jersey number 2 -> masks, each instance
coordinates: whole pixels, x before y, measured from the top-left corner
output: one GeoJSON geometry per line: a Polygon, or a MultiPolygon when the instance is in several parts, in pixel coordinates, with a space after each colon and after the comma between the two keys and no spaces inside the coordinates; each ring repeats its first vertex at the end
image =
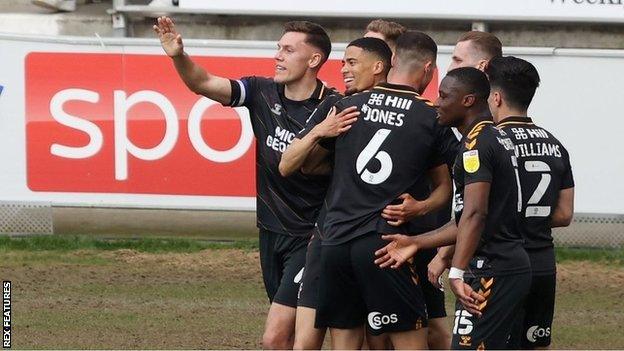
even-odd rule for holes
{"type": "Polygon", "coordinates": [[[551,211],[551,206],[538,206],[538,204],[546,192],[551,181],[551,174],[549,173],[551,170],[548,164],[542,161],[526,161],[523,166],[527,172],[537,172],[541,173],[541,178],[539,183],[527,203],[527,207],[525,213],[525,217],[546,217],[550,215],[551,211]]]}
{"type": "Polygon", "coordinates": [[[356,169],[362,180],[367,183],[375,185],[383,183],[390,175],[393,167],[392,159],[387,152],[379,150],[382,144],[391,132],[389,129],[379,129],[374,135],[366,146],[359,155],[356,161],[356,169]],[[373,157],[379,161],[381,165],[380,169],[376,172],[369,171],[366,167],[369,162],[373,157]]]}

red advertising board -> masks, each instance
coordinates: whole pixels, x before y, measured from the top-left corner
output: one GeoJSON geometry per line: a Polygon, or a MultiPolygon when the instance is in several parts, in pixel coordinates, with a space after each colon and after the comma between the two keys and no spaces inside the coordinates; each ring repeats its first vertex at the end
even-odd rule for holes
{"type": "MultiPolygon", "coordinates": [[[[25,63],[27,185],[33,191],[195,195],[255,197],[254,144],[243,132],[247,112],[243,109],[226,108],[190,92],[179,78],[170,60],[163,55],[96,54],[79,53],[29,53],[25,63]]],[[[194,61],[218,75],[233,78],[249,75],[272,76],[275,66],[272,58],[216,57],[194,57],[194,61]]],[[[343,89],[339,60],[330,60],[324,67],[320,76],[328,85],[343,89]]],[[[425,96],[431,97],[436,95],[437,79],[436,75],[425,96]]]]}

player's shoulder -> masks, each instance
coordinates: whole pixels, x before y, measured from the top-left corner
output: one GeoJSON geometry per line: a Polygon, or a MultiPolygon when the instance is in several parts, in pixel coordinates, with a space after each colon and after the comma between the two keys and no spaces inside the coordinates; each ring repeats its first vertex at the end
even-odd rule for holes
{"type": "Polygon", "coordinates": [[[472,127],[466,134],[464,138],[464,145],[463,145],[466,150],[470,150],[474,149],[478,147],[482,148],[491,146],[492,142],[497,141],[497,137],[503,137],[504,135],[499,129],[495,128],[493,121],[489,120],[481,120],[472,126],[472,127]]]}
{"type": "Polygon", "coordinates": [[[339,99],[345,96],[336,89],[337,88],[331,87],[327,87],[325,84],[324,87],[325,91],[323,92],[324,96],[323,98],[326,99],[339,99]]]}
{"type": "Polygon", "coordinates": [[[270,90],[279,91],[279,84],[274,81],[273,78],[264,77],[260,76],[245,76],[238,79],[245,87],[247,91],[251,92],[256,91],[266,91],[270,90]]]}
{"type": "Polygon", "coordinates": [[[322,104],[327,105],[333,105],[344,98],[344,95],[334,90],[331,90],[333,91],[327,93],[322,102],[322,104]]]}
{"type": "Polygon", "coordinates": [[[276,85],[278,84],[272,78],[260,76],[244,76],[239,79],[239,80],[244,81],[251,82],[259,84],[276,85]]]}
{"type": "Polygon", "coordinates": [[[340,95],[337,99],[336,101],[342,105],[344,106],[348,106],[357,105],[361,103],[365,103],[368,99],[370,96],[371,90],[367,90],[365,91],[359,92],[349,95],[343,96],[345,95],[340,95]]]}
{"type": "Polygon", "coordinates": [[[548,136],[548,138],[550,141],[560,145],[561,147],[565,147],[564,146],[558,138],[549,130],[539,125],[534,125],[536,129],[537,128],[538,128],[545,132],[548,136]]]}
{"type": "Polygon", "coordinates": [[[415,94],[411,97],[416,101],[417,101],[419,106],[421,106],[426,109],[435,111],[434,103],[429,99],[418,94],[415,94]]]}

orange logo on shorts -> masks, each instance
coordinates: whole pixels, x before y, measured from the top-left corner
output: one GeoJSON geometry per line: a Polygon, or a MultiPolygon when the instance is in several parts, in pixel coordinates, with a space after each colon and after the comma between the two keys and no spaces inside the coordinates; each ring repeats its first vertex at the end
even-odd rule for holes
{"type": "Polygon", "coordinates": [[[460,336],[461,342],[460,340],[459,345],[469,347],[471,346],[471,336],[460,336]]]}

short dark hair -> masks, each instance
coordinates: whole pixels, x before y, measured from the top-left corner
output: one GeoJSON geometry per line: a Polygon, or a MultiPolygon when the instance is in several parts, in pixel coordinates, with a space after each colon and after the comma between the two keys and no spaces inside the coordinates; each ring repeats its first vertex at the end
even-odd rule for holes
{"type": "Polygon", "coordinates": [[[471,67],[462,67],[451,70],[447,73],[447,77],[451,77],[456,79],[456,81],[466,89],[468,93],[473,94],[481,101],[486,101],[490,93],[490,84],[485,73],[478,69],[471,67]]]}
{"type": "Polygon", "coordinates": [[[405,62],[412,62],[416,61],[419,63],[424,63],[428,60],[436,61],[437,53],[437,45],[431,37],[424,33],[410,30],[402,34],[397,40],[396,55],[399,60],[405,62]]]}
{"type": "Polygon", "coordinates": [[[391,66],[392,52],[390,48],[387,43],[383,40],[377,38],[367,37],[362,37],[354,40],[347,45],[347,47],[355,46],[360,48],[365,51],[369,52],[373,54],[383,62],[384,66],[384,72],[387,74],[391,66]]]}
{"type": "Polygon", "coordinates": [[[505,57],[498,57],[491,60],[486,70],[492,88],[497,88],[502,90],[506,103],[513,107],[527,110],[540,83],[540,78],[537,70],[534,65],[527,61],[513,56],[507,56],[505,57]]]}
{"type": "Polygon", "coordinates": [[[284,33],[293,32],[297,32],[306,34],[306,38],[305,42],[319,49],[323,53],[322,64],[328,59],[331,52],[331,41],[327,33],[323,27],[315,23],[307,21],[291,21],[284,24],[284,33]]]}
{"type": "Polygon", "coordinates": [[[369,31],[379,33],[383,35],[386,41],[392,44],[395,44],[398,37],[406,31],[406,28],[402,25],[396,22],[388,21],[381,19],[377,19],[370,22],[366,27],[366,31],[369,31]]]}
{"type": "Polygon", "coordinates": [[[502,44],[500,40],[494,35],[488,32],[476,31],[470,31],[461,35],[457,42],[471,41],[477,50],[484,54],[486,59],[490,60],[495,57],[502,56],[502,44]]]}

